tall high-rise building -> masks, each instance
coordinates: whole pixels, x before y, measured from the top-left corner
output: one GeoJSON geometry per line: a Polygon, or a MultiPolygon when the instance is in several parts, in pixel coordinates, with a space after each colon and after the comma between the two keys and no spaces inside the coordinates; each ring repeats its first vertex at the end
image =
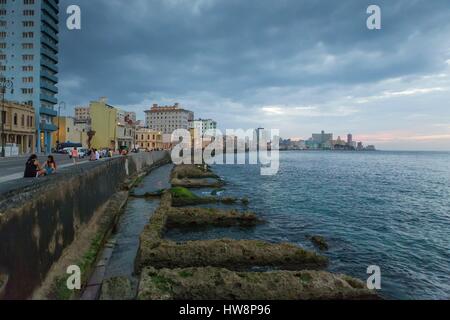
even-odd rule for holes
{"type": "Polygon", "coordinates": [[[318,145],[322,148],[331,148],[332,146],[333,138],[333,134],[331,133],[325,133],[325,131],[321,131],[321,133],[312,135],[312,142],[317,144],[318,145]]]}
{"type": "Polygon", "coordinates": [[[12,81],[14,89],[4,95],[7,100],[15,101],[33,106],[36,114],[35,118],[36,122],[37,137],[36,142],[38,152],[43,151],[50,152],[52,135],[57,129],[52,120],[57,114],[55,107],[58,101],[56,96],[58,92],[57,83],[58,64],[59,0],[0,0],[0,68],[1,76],[12,81]]]}
{"type": "Polygon", "coordinates": [[[353,144],[353,136],[352,134],[348,134],[347,139],[347,144],[350,146],[354,145],[353,144]]]}

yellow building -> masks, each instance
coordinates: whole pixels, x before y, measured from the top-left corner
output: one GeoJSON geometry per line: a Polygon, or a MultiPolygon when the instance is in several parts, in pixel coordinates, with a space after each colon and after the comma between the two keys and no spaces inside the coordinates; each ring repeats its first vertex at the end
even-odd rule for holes
{"type": "Polygon", "coordinates": [[[162,150],[163,148],[163,136],[161,132],[159,132],[149,129],[145,128],[141,128],[136,131],[136,137],[135,141],[136,145],[136,148],[142,149],[150,151],[153,150],[158,149],[162,150]]]}
{"type": "Polygon", "coordinates": [[[83,148],[87,148],[88,139],[86,126],[82,124],[84,123],[78,124],[73,117],[57,117],[53,119],[53,124],[59,128],[58,131],[53,132],[52,135],[53,148],[56,148],[58,143],[73,143],[82,144],[83,148]]]}
{"type": "Polygon", "coordinates": [[[117,119],[117,109],[110,105],[106,104],[106,98],[103,98],[98,101],[94,101],[90,103],[91,132],[93,135],[90,145],[90,147],[98,149],[103,149],[107,148],[115,150],[117,143],[116,133],[117,119]]]}
{"type": "Polygon", "coordinates": [[[0,153],[1,151],[1,145],[10,148],[4,153],[7,154],[14,147],[17,154],[30,154],[35,152],[36,135],[35,118],[35,112],[32,106],[10,102],[6,102],[1,106],[0,119],[1,136],[0,141],[0,153]]]}

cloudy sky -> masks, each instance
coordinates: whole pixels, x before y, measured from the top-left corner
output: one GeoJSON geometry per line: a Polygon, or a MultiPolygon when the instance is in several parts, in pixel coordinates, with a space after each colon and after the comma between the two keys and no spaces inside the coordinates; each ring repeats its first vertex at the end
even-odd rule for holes
{"type": "Polygon", "coordinates": [[[261,126],[280,129],[283,137],[306,138],[322,129],[343,137],[351,131],[357,139],[384,149],[433,150],[450,149],[450,0],[394,0],[384,1],[346,0],[338,1],[296,0],[61,0],[62,14],[70,4],[80,5],[82,12],[82,31],[72,31],[62,28],[61,37],[59,98],[67,103],[69,115],[74,106],[84,105],[104,95],[111,104],[136,112],[144,120],[144,112],[152,103],[167,104],[177,102],[194,111],[197,117],[217,119],[220,128],[253,128],[261,126]],[[367,6],[378,3],[382,11],[382,29],[373,31],[366,28],[367,6]]]}

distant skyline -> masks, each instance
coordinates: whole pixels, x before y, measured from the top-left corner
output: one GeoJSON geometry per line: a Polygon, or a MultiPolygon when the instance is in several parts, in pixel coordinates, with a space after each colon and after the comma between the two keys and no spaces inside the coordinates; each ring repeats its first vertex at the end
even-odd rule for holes
{"type": "Polygon", "coordinates": [[[348,133],[353,133],[354,139],[384,150],[450,150],[450,13],[448,0],[427,1],[423,0],[372,1],[350,0],[336,2],[305,0],[152,0],[61,0],[62,15],[68,5],[78,4],[82,11],[82,31],[69,31],[61,23],[59,100],[67,103],[69,115],[75,106],[84,105],[105,95],[110,103],[137,113],[140,120],[153,103],[170,104],[177,102],[196,113],[196,117],[216,119],[221,129],[262,127],[280,129],[283,138],[308,138],[313,133],[324,130],[344,139],[348,133]],[[375,3],[382,8],[382,30],[371,31],[366,28],[366,7],[375,3]]]}

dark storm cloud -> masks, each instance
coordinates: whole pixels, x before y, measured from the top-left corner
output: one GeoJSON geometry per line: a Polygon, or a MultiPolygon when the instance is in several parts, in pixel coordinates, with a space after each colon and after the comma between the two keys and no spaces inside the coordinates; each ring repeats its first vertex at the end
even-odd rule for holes
{"type": "MultiPolygon", "coordinates": [[[[283,96],[262,94],[271,90],[282,93],[309,90],[315,91],[317,101],[329,99],[326,93],[342,87],[354,87],[370,85],[389,78],[414,76],[437,72],[445,67],[445,61],[450,52],[446,43],[450,18],[449,2],[445,0],[349,1],[282,0],[72,0],[62,0],[63,9],[70,4],[78,4],[82,10],[82,31],[63,30],[61,34],[61,98],[71,104],[84,104],[101,96],[108,96],[112,103],[120,105],[138,105],[144,101],[177,100],[188,97],[200,104],[191,106],[194,110],[206,110],[215,99],[229,100],[233,104],[249,106],[261,106],[283,100],[283,96]],[[381,31],[369,31],[366,27],[366,8],[371,4],[378,4],[382,9],[383,27],[381,31]]],[[[225,110],[214,110],[220,118],[225,110]]]]}

